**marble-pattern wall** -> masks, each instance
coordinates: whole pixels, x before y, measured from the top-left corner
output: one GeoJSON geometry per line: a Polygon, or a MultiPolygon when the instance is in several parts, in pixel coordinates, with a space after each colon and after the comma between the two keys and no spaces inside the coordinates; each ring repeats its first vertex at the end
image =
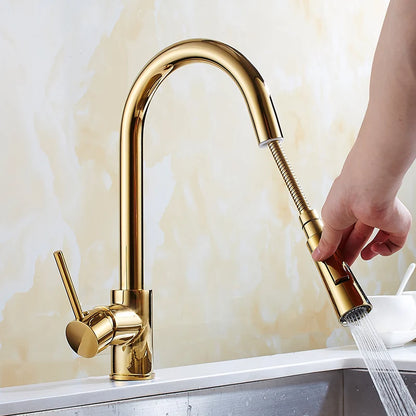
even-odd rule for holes
{"type": "MultiPolygon", "coordinates": [[[[262,73],[274,99],[286,139],[284,148],[312,206],[319,209],[358,131],[366,105],[371,61],[388,1],[382,0],[337,2],[294,0],[245,2],[235,1],[146,0],[36,1],[5,0],[0,3],[0,91],[1,188],[0,223],[0,386],[7,386],[105,374],[109,373],[109,352],[90,360],[77,357],[66,344],[64,328],[72,316],[51,252],[63,248],[84,308],[108,303],[110,289],[118,287],[118,192],[118,135],[122,109],[130,87],[142,66],[161,49],[184,38],[207,37],[229,43],[247,56],[262,73]]],[[[154,291],[154,332],[156,368],[342,345],[351,342],[348,331],[340,327],[307,250],[294,207],[268,150],[259,150],[242,95],[227,75],[216,68],[196,64],[178,70],[160,87],[150,107],[145,129],[146,282],[154,291]]],[[[391,258],[379,258],[369,263],[357,262],[355,270],[367,294],[392,293],[416,250],[413,230],[406,248],[391,258]]],[[[402,198],[413,213],[416,203],[411,184],[416,172],[411,170],[402,189],[402,198]]]]}

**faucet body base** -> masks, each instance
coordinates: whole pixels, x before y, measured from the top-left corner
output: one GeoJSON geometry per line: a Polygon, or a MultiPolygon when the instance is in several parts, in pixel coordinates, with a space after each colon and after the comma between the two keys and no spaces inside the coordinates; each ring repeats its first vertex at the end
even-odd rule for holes
{"type": "Polygon", "coordinates": [[[149,379],[153,377],[152,366],[153,346],[152,323],[152,290],[112,290],[112,303],[125,306],[136,313],[141,318],[142,324],[141,331],[132,339],[126,343],[121,339],[119,344],[113,342],[112,349],[112,371],[109,377],[114,380],[138,380],[149,379]]]}

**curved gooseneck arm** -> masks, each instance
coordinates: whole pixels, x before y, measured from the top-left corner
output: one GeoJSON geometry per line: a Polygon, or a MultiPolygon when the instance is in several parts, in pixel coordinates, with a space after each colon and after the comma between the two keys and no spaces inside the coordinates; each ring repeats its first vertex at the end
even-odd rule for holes
{"type": "Polygon", "coordinates": [[[120,163],[120,289],[127,290],[144,289],[143,259],[143,127],[147,109],[151,99],[160,84],[170,73],[184,65],[194,62],[205,62],[221,68],[231,76],[240,88],[246,101],[258,140],[259,145],[266,145],[282,137],[280,125],[269,93],[262,77],[252,64],[241,54],[230,46],[216,41],[200,39],[194,39],[177,43],[162,51],[147,64],[134,83],[126,102],[121,124],[120,163]]]}

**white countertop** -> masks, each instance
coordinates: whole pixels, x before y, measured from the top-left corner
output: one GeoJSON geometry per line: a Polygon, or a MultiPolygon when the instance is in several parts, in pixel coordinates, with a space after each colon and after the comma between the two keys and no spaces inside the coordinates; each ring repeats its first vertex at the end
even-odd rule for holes
{"type": "MultiPolygon", "coordinates": [[[[0,388],[0,414],[4,415],[46,410],[72,406],[76,406],[172,393],[276,378],[309,373],[352,368],[364,368],[364,364],[356,347],[350,347],[322,349],[260,357],[163,369],[156,370],[155,378],[147,381],[137,381],[119,382],[110,380],[108,376],[94,377],[57,382],[12,387],[0,388]]],[[[391,349],[389,351],[399,370],[416,371],[416,343],[411,343],[404,347],[391,349]]]]}

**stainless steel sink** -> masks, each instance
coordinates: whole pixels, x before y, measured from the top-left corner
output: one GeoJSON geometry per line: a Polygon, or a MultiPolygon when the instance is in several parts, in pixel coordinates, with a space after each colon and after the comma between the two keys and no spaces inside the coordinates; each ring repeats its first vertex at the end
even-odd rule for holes
{"type": "MultiPolygon", "coordinates": [[[[135,399],[123,400],[92,405],[72,407],[41,412],[42,415],[61,416],[120,416],[124,415],[147,416],[271,416],[281,415],[286,416],[363,416],[386,415],[367,371],[356,369],[328,371],[232,385],[167,394],[135,399]]],[[[416,398],[416,372],[403,372],[404,378],[412,396],[416,398]]],[[[40,414],[36,412],[24,415],[40,414]]]]}
{"type": "MultiPolygon", "coordinates": [[[[142,382],[121,382],[109,381],[107,376],[36,385],[0,389],[0,415],[18,415],[83,416],[225,416],[297,416],[381,416],[386,414],[367,371],[362,369],[363,364],[356,348],[327,349],[207,364],[158,370],[154,380],[142,382]]],[[[390,351],[413,397],[416,397],[416,344],[390,351]]]]}

